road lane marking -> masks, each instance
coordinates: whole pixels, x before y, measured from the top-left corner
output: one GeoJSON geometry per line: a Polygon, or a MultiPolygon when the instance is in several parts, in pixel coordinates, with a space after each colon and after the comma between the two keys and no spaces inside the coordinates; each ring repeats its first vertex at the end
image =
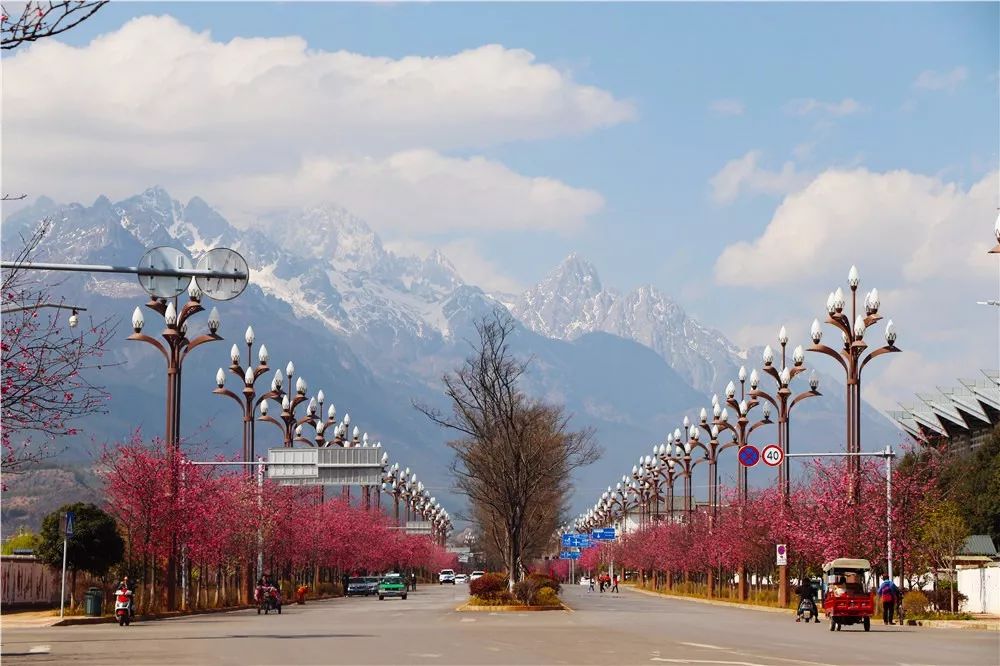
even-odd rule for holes
{"type": "Polygon", "coordinates": [[[410,656],[422,658],[439,658],[443,655],[435,653],[411,653],[410,656]]]}
{"type": "Polygon", "coordinates": [[[694,647],[698,647],[708,649],[723,650],[727,650],[731,648],[706,644],[687,642],[679,642],[679,644],[694,647]]]}
{"type": "Polygon", "coordinates": [[[29,653],[36,654],[48,654],[50,651],[50,645],[38,645],[40,646],[35,646],[29,649],[29,653]]]}
{"type": "Polygon", "coordinates": [[[469,622],[474,622],[477,620],[473,618],[461,618],[460,622],[464,622],[462,623],[469,622]]]}
{"type": "Polygon", "coordinates": [[[649,661],[664,661],[670,664],[722,664],[726,666],[771,666],[768,664],[762,664],[752,661],[720,661],[717,659],[667,659],[663,657],[654,657],[649,661]]]}

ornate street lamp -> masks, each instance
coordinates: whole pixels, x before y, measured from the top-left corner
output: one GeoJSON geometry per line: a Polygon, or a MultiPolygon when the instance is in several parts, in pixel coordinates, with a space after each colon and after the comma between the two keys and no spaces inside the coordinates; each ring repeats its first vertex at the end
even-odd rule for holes
{"type": "Polygon", "coordinates": [[[796,376],[805,371],[803,350],[800,345],[795,348],[792,355],[793,365],[787,366],[787,350],[788,338],[785,327],[782,326],[777,337],[781,348],[781,366],[779,370],[774,364],[774,355],[770,346],[766,347],[763,353],[763,371],[775,380],[778,390],[772,394],[758,388],[759,378],[756,370],[752,371],[750,378],[751,397],[768,401],[777,410],[778,420],[778,446],[785,455],[779,469],[779,489],[786,499],[790,492],[790,459],[786,456],[790,451],[790,431],[789,418],[791,409],[804,399],[821,395],[818,391],[819,380],[814,371],[809,379],[809,390],[792,397],[791,382],[796,376]]]}
{"type": "MultiPolygon", "coordinates": [[[[837,350],[821,343],[822,331],[819,321],[815,319],[810,330],[813,344],[807,351],[822,353],[835,359],[846,372],[846,396],[847,450],[848,454],[858,454],[861,450],[861,375],[864,368],[871,360],[887,353],[902,351],[894,345],[898,334],[890,318],[885,329],[885,345],[871,351],[864,337],[868,329],[882,318],[878,313],[880,305],[877,289],[872,289],[865,297],[865,316],[857,313],[857,291],[860,281],[858,270],[852,265],[847,279],[851,292],[850,315],[844,313],[846,305],[844,294],[841,288],[829,294],[827,301],[827,323],[837,328],[841,332],[842,346],[837,350]]],[[[848,457],[848,467],[851,478],[851,498],[857,502],[860,489],[860,457],[853,455],[848,457]]]]}
{"type": "MultiPolygon", "coordinates": [[[[291,395],[284,389],[284,379],[279,369],[272,378],[271,391],[264,397],[278,402],[282,408],[277,419],[270,415],[267,400],[260,401],[258,420],[273,424],[281,430],[283,438],[283,446],[289,448],[293,446],[294,441],[308,441],[301,438],[301,425],[310,422],[312,416],[308,415],[300,420],[294,413],[299,405],[309,400],[306,396],[308,385],[302,377],[298,377],[294,384],[295,393],[291,395]]],[[[286,367],[287,378],[289,389],[293,386],[295,367],[293,362],[289,361],[286,367]]]]}
{"type": "MultiPolygon", "coordinates": [[[[255,460],[255,424],[254,415],[260,403],[273,395],[273,391],[257,397],[255,385],[258,378],[269,371],[268,361],[269,357],[266,345],[261,345],[258,354],[258,362],[256,367],[250,367],[253,356],[254,332],[252,326],[248,326],[245,337],[248,355],[245,369],[241,361],[241,352],[235,343],[231,348],[229,372],[239,378],[243,384],[240,395],[224,387],[227,374],[219,367],[216,377],[217,388],[212,393],[226,396],[234,400],[241,408],[243,416],[242,453],[244,462],[251,462],[255,460]]],[[[253,477],[253,470],[248,466],[245,471],[248,477],[253,477]]]]}
{"type": "MultiPolygon", "coordinates": [[[[771,423],[770,416],[770,408],[768,404],[764,404],[762,411],[763,419],[751,424],[749,418],[750,413],[760,402],[752,397],[748,402],[746,398],[746,382],[747,374],[745,368],[741,366],[738,376],[740,387],[740,398],[737,402],[735,385],[731,380],[726,387],[726,405],[734,409],[738,417],[735,424],[730,423],[728,408],[721,406],[717,396],[713,396],[713,424],[717,426],[720,432],[724,430],[730,431],[734,438],[728,443],[717,447],[717,454],[729,448],[739,449],[748,444],[750,434],[758,428],[771,423]]],[[[747,468],[740,463],[737,467],[738,490],[741,501],[745,501],[748,495],[748,489],[747,468]]]]}
{"type": "MultiPolygon", "coordinates": [[[[208,333],[188,339],[188,322],[191,317],[204,310],[200,302],[203,292],[193,283],[188,291],[189,301],[177,312],[177,298],[167,299],[152,298],[145,306],[164,318],[165,327],[161,334],[164,343],[142,333],[145,321],[141,309],[136,306],[132,319],[133,332],[127,339],[146,343],[156,348],[165,358],[167,367],[165,440],[171,463],[168,471],[170,491],[173,498],[178,497],[178,477],[181,401],[181,376],[183,364],[189,353],[203,344],[223,339],[216,334],[221,324],[217,309],[213,307],[208,318],[208,333]]],[[[170,610],[176,609],[177,558],[177,536],[175,532],[172,536],[167,569],[167,605],[170,610]]]]}

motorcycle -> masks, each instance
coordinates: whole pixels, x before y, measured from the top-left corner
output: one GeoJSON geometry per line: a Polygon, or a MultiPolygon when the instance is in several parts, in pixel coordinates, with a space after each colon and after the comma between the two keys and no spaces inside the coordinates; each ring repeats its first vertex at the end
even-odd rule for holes
{"type": "Polygon", "coordinates": [[[818,611],[817,606],[814,600],[807,598],[801,598],[797,610],[799,617],[807,623],[813,618],[817,624],[820,622],[818,615],[818,611]]]}
{"type": "Polygon", "coordinates": [[[132,614],[132,590],[124,589],[119,588],[115,593],[115,616],[120,626],[129,626],[132,614]]]}
{"type": "Polygon", "coordinates": [[[257,607],[257,613],[260,614],[262,609],[266,615],[272,610],[276,610],[281,615],[281,604],[278,589],[272,586],[257,586],[255,590],[254,597],[257,607]]]}

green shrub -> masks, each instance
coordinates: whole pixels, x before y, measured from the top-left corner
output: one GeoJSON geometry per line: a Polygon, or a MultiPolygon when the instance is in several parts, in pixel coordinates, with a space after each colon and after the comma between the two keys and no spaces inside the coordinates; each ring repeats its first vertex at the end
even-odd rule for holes
{"type": "Polygon", "coordinates": [[[470,593],[475,596],[485,599],[491,598],[503,593],[508,593],[508,577],[499,573],[488,573],[475,580],[470,583],[470,593]]]}
{"type": "Polygon", "coordinates": [[[562,605],[555,591],[550,587],[542,587],[535,596],[535,604],[541,606],[555,606],[562,605]]]}
{"type": "Polygon", "coordinates": [[[927,597],[921,590],[915,589],[911,589],[904,594],[902,602],[902,609],[908,618],[918,615],[926,614],[930,603],[927,597]]]}

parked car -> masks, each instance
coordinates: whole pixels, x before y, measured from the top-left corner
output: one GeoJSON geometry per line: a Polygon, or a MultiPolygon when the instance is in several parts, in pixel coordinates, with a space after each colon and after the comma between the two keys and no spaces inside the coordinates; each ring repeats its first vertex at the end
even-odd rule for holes
{"type": "Polygon", "coordinates": [[[439,574],[439,584],[450,583],[455,585],[455,572],[451,569],[442,569],[439,574]]]}
{"type": "Polygon", "coordinates": [[[455,575],[455,583],[468,583],[469,581],[467,575],[463,573],[459,573],[455,575]]]}
{"type": "Polygon", "coordinates": [[[346,596],[350,597],[355,596],[369,596],[377,592],[377,585],[378,579],[373,577],[353,577],[348,580],[348,586],[346,592],[346,596]]]}
{"type": "Polygon", "coordinates": [[[405,581],[399,573],[390,573],[382,577],[377,589],[379,600],[383,600],[388,596],[397,596],[404,600],[407,598],[407,589],[405,581]]]}
{"type": "Polygon", "coordinates": [[[484,573],[486,572],[479,570],[475,571],[474,570],[470,576],[469,580],[472,581],[476,580],[486,574],[484,573]]]}

